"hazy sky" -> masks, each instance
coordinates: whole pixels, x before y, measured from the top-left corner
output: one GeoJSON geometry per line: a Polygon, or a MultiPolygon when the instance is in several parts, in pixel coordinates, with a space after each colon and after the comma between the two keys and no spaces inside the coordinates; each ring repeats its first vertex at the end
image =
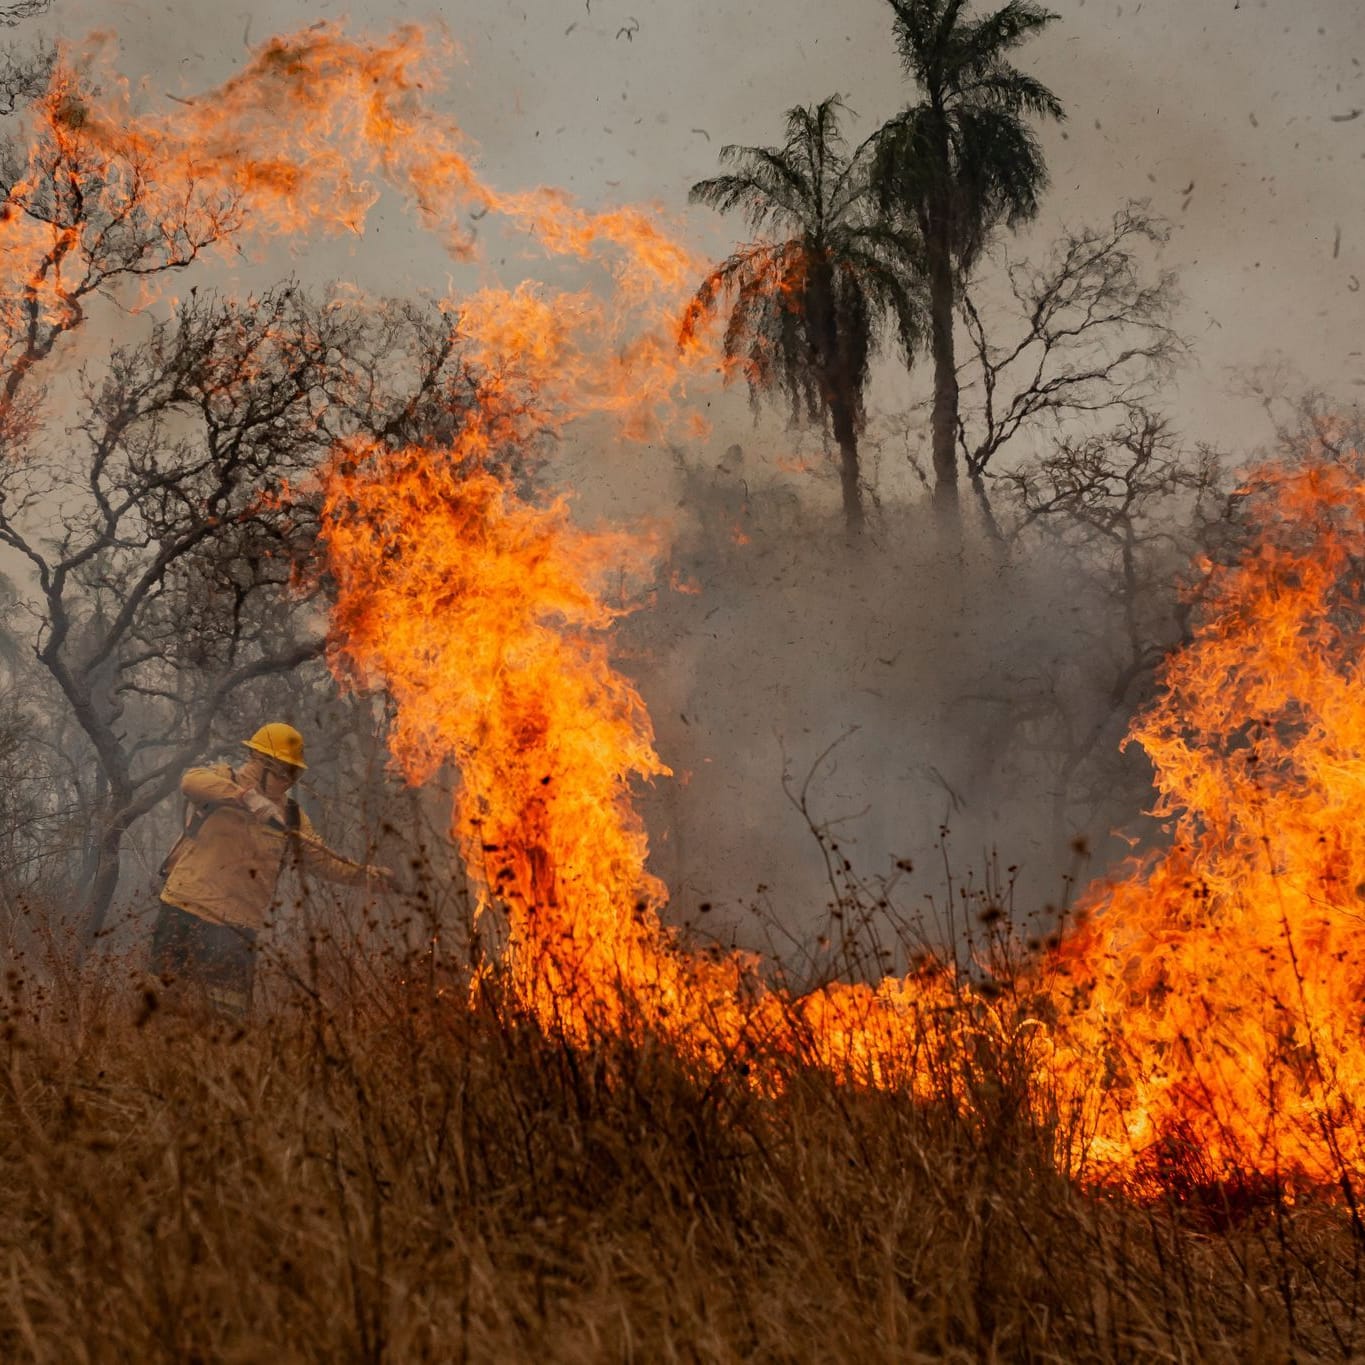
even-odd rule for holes
{"type": "MultiPolygon", "coordinates": [[[[1044,134],[1054,182],[1035,235],[1046,240],[1063,225],[1102,219],[1126,197],[1146,197],[1177,226],[1166,259],[1182,273],[1182,328],[1195,343],[1198,366],[1172,400],[1193,433],[1236,447],[1263,433],[1253,405],[1228,398],[1250,367],[1283,358],[1308,382],[1354,400],[1365,390],[1365,120],[1365,6],[1348,0],[1055,0],[1061,19],[1021,57],[1065,101],[1070,120],[1044,134]]],[[[464,53],[441,100],[480,147],[485,176],[502,187],[562,184],[591,205],[652,199],[679,216],[700,250],[719,254],[741,229],[684,202],[689,184],[715,171],[722,142],[778,142],[785,108],[841,91],[868,130],[902,103],[903,89],[884,0],[753,0],[739,5],[712,0],[475,0],[443,5],[372,0],[349,8],[324,0],[211,4],[137,0],[56,0],[53,17],[66,35],[102,28],[118,34],[129,72],[149,76],[149,89],[179,93],[217,83],[268,34],[327,19],[346,19],[353,30],[381,33],[400,21],[444,25],[464,53]]],[[[393,291],[442,283],[448,268],[433,245],[385,250],[386,217],[349,261],[340,246],[322,249],[317,268],[393,291]]],[[[883,382],[873,404],[900,405],[900,384],[883,382]]]]}

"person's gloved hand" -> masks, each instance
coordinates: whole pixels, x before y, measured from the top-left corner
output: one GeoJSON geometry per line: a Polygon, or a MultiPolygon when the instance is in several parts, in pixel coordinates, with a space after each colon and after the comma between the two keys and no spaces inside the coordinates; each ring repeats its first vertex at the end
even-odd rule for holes
{"type": "Polygon", "coordinates": [[[247,790],[240,799],[243,807],[262,823],[283,827],[285,822],[282,810],[272,801],[256,790],[247,790]]]}

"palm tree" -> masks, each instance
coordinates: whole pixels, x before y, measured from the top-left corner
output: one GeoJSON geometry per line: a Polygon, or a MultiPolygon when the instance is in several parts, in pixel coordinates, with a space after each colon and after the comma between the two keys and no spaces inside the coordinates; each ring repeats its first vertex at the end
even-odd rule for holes
{"type": "Polygon", "coordinates": [[[923,96],[877,132],[873,174],[885,208],[896,207],[915,225],[923,240],[930,308],[930,340],[934,371],[934,398],[931,422],[936,506],[951,521],[957,517],[958,391],[953,331],[960,281],[966,278],[991,233],[1002,221],[1011,229],[1033,217],[1048,179],[1041,148],[1026,120],[1029,116],[1064,119],[1063,107],[1048,88],[1008,63],[1006,55],[1058,17],[1028,0],[1011,0],[995,12],[978,19],[966,14],[966,0],[888,0],[895,12],[894,32],[903,65],[923,96]]]}
{"type": "Polygon", "coordinates": [[[793,420],[828,421],[840,452],[843,505],[848,532],[856,536],[864,523],[858,447],[869,364],[888,322],[893,324],[908,364],[922,333],[922,253],[913,224],[892,222],[879,206],[872,179],[869,143],[849,154],[837,123],[845,107],[836,95],[815,106],[789,109],[784,147],[723,147],[720,158],[732,171],[694,184],[689,198],[726,212],[740,209],[753,231],[769,235],[740,247],[704,279],[682,320],[681,339],[685,345],[705,320],[724,304],[730,310],[723,343],[726,358],[744,373],[753,399],[780,389],[791,402],[793,420]]]}

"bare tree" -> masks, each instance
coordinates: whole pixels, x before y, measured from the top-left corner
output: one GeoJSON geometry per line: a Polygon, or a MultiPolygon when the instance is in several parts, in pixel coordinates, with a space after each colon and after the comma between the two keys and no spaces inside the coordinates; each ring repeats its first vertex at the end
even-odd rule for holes
{"type": "Polygon", "coordinates": [[[0,306],[0,448],[20,445],[39,420],[41,394],[29,377],[52,356],[59,341],[86,321],[88,309],[97,297],[110,297],[123,283],[182,269],[194,263],[205,249],[241,228],[241,199],[232,192],[189,185],[161,186],[133,152],[114,156],[84,131],[89,116],[79,86],[48,92],[27,144],[14,139],[0,147],[1,217],[8,247],[0,306]]]}
{"type": "Polygon", "coordinates": [[[303,466],[314,442],[310,406],[326,368],[325,338],[280,337],[287,305],[279,299],[263,301],[261,321],[230,305],[190,303],[173,323],[156,326],[147,344],[116,350],[106,373],[81,383],[83,414],[70,434],[71,448],[47,450],[40,441],[0,467],[0,540],[29,560],[36,585],[36,656],[54,678],[91,748],[99,778],[90,884],[86,889],[92,934],[100,928],[117,883],[120,845],[128,827],[172,790],[182,767],[206,741],[217,703],[245,680],[268,670],[287,668],[319,652],[321,641],[281,629],[271,639],[243,627],[243,605],[254,593],[277,589],[288,570],[278,514],[260,495],[263,480],[303,466]],[[230,537],[256,540],[255,561],[226,598],[201,576],[211,542],[230,537]],[[173,675],[184,653],[172,641],[198,633],[203,686],[186,695],[173,675]],[[125,726],[132,697],[151,703],[160,725],[125,726]]]}
{"type": "Polygon", "coordinates": [[[1351,398],[1310,385],[1286,357],[1280,356],[1240,374],[1233,391],[1255,402],[1264,411],[1271,438],[1266,453],[1280,461],[1292,461],[1321,455],[1341,460],[1348,452],[1365,450],[1365,406],[1359,398],[1351,398]]]}
{"type": "Polygon", "coordinates": [[[100,930],[117,885],[120,847],[128,828],[173,789],[185,764],[203,751],[216,717],[239,688],[318,656],[324,644],[317,616],[296,593],[296,572],[316,540],[316,513],[303,489],[321,457],[346,435],[363,433],[394,444],[436,432],[468,394],[454,319],[430,308],[314,303],[288,286],[240,304],[191,293],[167,318],[125,310],[130,285],[146,290],[236,235],[246,221],[240,194],[158,166],[139,140],[113,137],[93,114],[80,73],[16,61],[0,77],[12,105],[30,99],[23,132],[0,149],[0,494],[0,541],[27,561],[31,583],[24,586],[33,649],[79,733],[80,797],[90,816],[83,898],[92,935],[100,930]],[[73,378],[63,369],[64,338],[96,319],[134,336],[73,378]]]}
{"type": "Polygon", "coordinates": [[[1169,323],[1176,296],[1174,274],[1147,268],[1144,254],[1168,240],[1168,226],[1139,202],[1123,205],[1106,225],[1065,234],[1042,265],[1008,263],[1005,272],[1017,319],[1007,341],[996,338],[1010,328],[983,313],[971,291],[963,294],[962,311],[971,351],[962,388],[974,401],[962,403],[958,421],[958,448],[990,526],[995,527],[984,480],[1000,451],[1022,433],[1045,423],[1060,431],[1064,423],[1136,411],[1151,400],[1155,380],[1167,373],[1185,347],[1169,323]]]}
{"type": "Polygon", "coordinates": [[[0,899],[12,913],[18,904],[39,895],[47,901],[70,894],[87,842],[91,765],[81,761],[87,752],[52,681],[30,655],[19,659],[17,667],[0,690],[0,835],[0,899]]]}
{"type": "MultiPolygon", "coordinates": [[[[38,44],[26,51],[13,44],[0,48],[0,115],[10,115],[37,98],[48,88],[56,58],[56,48],[49,45],[38,44]]],[[[0,23],[4,22],[4,10],[0,8],[0,23]]]]}

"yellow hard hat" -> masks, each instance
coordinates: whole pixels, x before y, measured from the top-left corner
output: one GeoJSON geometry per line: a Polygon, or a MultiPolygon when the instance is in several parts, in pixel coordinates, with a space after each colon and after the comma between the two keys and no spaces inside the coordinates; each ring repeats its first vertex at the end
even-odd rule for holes
{"type": "Polygon", "coordinates": [[[303,737],[297,729],[283,722],[271,722],[260,727],[249,740],[244,741],[245,747],[279,761],[300,769],[305,769],[303,737]]]}

